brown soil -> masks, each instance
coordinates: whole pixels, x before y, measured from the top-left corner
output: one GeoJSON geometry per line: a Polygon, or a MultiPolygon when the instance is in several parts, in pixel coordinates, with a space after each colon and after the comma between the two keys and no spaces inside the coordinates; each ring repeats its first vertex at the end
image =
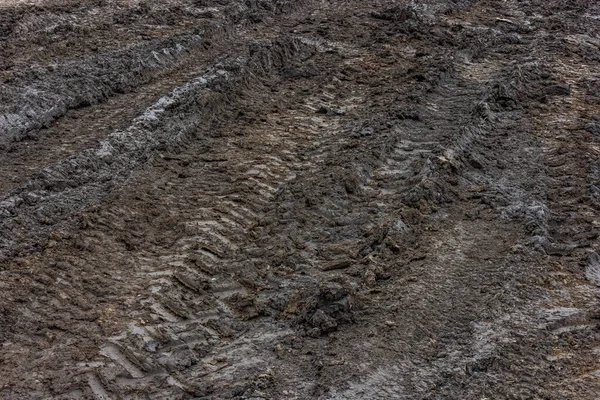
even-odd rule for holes
{"type": "Polygon", "coordinates": [[[196,0],[86,1],[56,0],[30,3],[0,2],[0,327],[0,398],[5,399],[598,399],[600,391],[600,209],[600,7],[596,1],[482,0],[252,1],[196,0]]]}

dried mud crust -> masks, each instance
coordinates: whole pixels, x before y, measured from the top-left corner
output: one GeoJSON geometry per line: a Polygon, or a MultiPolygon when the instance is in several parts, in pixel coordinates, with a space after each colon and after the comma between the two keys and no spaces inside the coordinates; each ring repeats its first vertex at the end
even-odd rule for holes
{"type": "MultiPolygon", "coordinates": [[[[595,399],[600,390],[599,270],[597,219],[597,153],[599,81],[595,60],[600,10],[593,2],[409,2],[305,2],[262,21],[257,15],[249,25],[235,18],[227,34],[234,47],[207,56],[197,74],[176,74],[178,83],[135,117],[119,113],[120,128],[91,148],[74,150],[71,157],[51,164],[17,188],[9,187],[0,205],[2,342],[0,393],[3,398],[165,399],[169,398],[476,399],[488,398],[595,399]]],[[[90,111],[110,112],[110,99],[103,108],[89,107],[90,111]]],[[[166,90],[169,75],[154,91],[166,90]]],[[[68,119],[56,123],[68,129],[68,119]]]]}

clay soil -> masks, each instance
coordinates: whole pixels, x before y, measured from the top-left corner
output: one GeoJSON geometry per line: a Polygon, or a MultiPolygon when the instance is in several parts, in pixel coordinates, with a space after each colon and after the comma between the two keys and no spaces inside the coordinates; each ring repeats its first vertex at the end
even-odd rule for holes
{"type": "Polygon", "coordinates": [[[600,399],[600,3],[592,0],[302,0],[42,0],[0,2],[0,399],[600,399]]]}

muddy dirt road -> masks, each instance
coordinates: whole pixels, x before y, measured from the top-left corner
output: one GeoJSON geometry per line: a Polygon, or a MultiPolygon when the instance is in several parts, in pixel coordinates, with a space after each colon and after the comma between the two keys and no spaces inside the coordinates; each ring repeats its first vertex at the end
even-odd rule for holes
{"type": "Polygon", "coordinates": [[[0,3],[0,399],[599,399],[600,389],[600,4],[594,1],[440,0],[396,1],[178,0],[172,1],[50,0],[0,3]]]}

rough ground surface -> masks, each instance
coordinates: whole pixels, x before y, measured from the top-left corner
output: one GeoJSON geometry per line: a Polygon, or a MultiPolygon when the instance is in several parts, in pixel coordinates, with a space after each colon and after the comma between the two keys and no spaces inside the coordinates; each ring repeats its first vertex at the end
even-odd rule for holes
{"type": "Polygon", "coordinates": [[[600,399],[600,51],[600,4],[591,0],[415,0],[408,2],[384,0],[171,0],[0,1],[0,398],[5,399],[512,399],[600,399]]]}

